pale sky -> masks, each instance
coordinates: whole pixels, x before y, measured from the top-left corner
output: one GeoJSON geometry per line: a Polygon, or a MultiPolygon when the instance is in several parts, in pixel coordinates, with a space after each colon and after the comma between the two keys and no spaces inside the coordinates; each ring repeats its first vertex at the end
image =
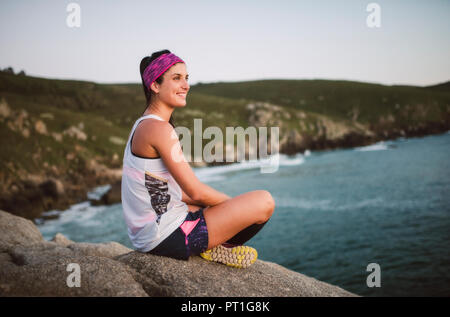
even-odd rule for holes
{"type": "Polygon", "coordinates": [[[338,0],[294,1],[236,0],[218,1],[212,0],[168,1],[82,0],[74,1],[52,0],[0,0],[0,68],[13,67],[16,73],[23,69],[28,75],[48,78],[85,80],[101,83],[140,83],[139,63],[143,57],[161,49],[169,49],[186,62],[191,84],[222,81],[227,82],[266,79],[329,79],[350,80],[384,84],[431,85],[450,80],[450,0],[386,0],[380,1],[338,0]],[[72,2],[79,4],[81,27],[73,29],[67,25],[67,5],[72,2]],[[379,29],[367,27],[366,19],[371,13],[366,11],[367,4],[376,2],[381,9],[379,29]]]}

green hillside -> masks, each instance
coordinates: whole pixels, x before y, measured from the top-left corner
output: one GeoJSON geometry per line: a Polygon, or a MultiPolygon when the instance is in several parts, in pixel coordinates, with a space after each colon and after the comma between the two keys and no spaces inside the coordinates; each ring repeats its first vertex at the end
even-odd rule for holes
{"type": "Polygon", "coordinates": [[[215,96],[224,96],[235,99],[245,98],[273,103],[287,108],[303,110],[322,114],[334,119],[347,119],[357,110],[357,120],[362,123],[375,124],[380,117],[392,114],[400,126],[409,124],[414,121],[421,122],[425,121],[434,122],[443,119],[442,115],[447,114],[450,106],[450,82],[441,85],[426,87],[404,86],[389,86],[358,82],[322,80],[262,80],[247,82],[203,84],[193,87],[192,91],[215,96]],[[420,112],[426,112],[426,116],[422,116],[420,112]]]}
{"type": "MultiPolygon", "coordinates": [[[[209,126],[217,126],[221,128],[225,137],[225,127],[275,126],[280,128],[280,152],[289,154],[308,149],[314,150],[368,144],[379,140],[399,136],[422,135],[447,131],[450,126],[450,82],[427,87],[393,86],[347,81],[309,80],[261,80],[244,82],[199,84],[192,87],[187,99],[187,106],[174,112],[175,126],[186,126],[193,131],[193,118],[203,118],[203,129],[209,126]]],[[[52,177],[60,180],[65,184],[77,184],[78,188],[104,182],[94,170],[100,166],[110,169],[120,169],[124,147],[133,123],[143,112],[146,106],[141,84],[102,84],[80,81],[46,79],[0,72],[0,135],[2,147],[0,154],[0,177],[3,193],[11,193],[14,186],[24,189],[20,182],[31,177],[52,177]]],[[[203,145],[210,141],[205,139],[203,145]]]]}

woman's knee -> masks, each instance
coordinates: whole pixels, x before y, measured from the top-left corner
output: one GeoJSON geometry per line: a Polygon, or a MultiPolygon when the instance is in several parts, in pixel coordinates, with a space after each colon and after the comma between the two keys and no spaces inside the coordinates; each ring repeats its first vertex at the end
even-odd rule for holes
{"type": "Polygon", "coordinates": [[[262,207],[260,211],[260,217],[262,217],[258,220],[261,222],[265,222],[269,220],[273,213],[275,208],[275,202],[272,196],[269,191],[263,190],[259,190],[258,192],[259,198],[258,196],[259,201],[262,205],[262,207]]]}

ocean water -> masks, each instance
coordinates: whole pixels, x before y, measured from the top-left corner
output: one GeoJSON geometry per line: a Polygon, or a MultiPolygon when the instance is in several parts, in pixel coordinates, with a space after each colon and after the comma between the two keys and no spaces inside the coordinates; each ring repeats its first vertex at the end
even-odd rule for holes
{"type": "MultiPolygon", "coordinates": [[[[251,190],[265,189],[271,192],[276,204],[274,215],[263,229],[247,244],[257,248],[260,259],[277,263],[290,269],[325,282],[333,284],[362,296],[450,296],[450,132],[438,135],[381,142],[365,147],[306,153],[288,157],[281,154],[279,170],[274,173],[262,173],[258,164],[249,162],[224,166],[195,169],[195,173],[202,181],[232,197],[251,190]],[[380,268],[380,287],[367,287],[367,277],[373,272],[366,269],[370,263],[377,263],[380,268]]],[[[120,204],[94,207],[88,202],[82,202],[61,213],[59,219],[45,221],[38,225],[45,239],[51,239],[58,231],[76,242],[99,242],[116,241],[130,247],[120,204]]]]}

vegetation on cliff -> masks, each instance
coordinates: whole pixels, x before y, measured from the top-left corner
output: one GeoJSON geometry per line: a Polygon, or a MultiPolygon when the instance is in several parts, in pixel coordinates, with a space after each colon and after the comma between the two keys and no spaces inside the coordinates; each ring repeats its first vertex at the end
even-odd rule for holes
{"type": "MultiPolygon", "coordinates": [[[[64,206],[85,199],[87,189],[119,180],[123,152],[131,127],[137,118],[141,116],[146,106],[141,84],[99,84],[91,82],[39,78],[2,71],[0,75],[0,135],[2,142],[0,173],[1,187],[0,208],[31,218],[36,217],[41,211],[64,206]]],[[[450,126],[450,82],[427,87],[403,86],[393,86],[347,81],[309,80],[261,80],[247,82],[199,84],[192,86],[187,99],[187,106],[174,112],[175,126],[184,126],[193,131],[194,118],[202,118],[202,127],[215,126],[221,128],[225,137],[225,127],[280,127],[280,152],[290,154],[302,151],[364,145],[384,139],[401,136],[416,136],[447,131],[450,126]]],[[[211,140],[203,139],[203,146],[211,140]]]]}

